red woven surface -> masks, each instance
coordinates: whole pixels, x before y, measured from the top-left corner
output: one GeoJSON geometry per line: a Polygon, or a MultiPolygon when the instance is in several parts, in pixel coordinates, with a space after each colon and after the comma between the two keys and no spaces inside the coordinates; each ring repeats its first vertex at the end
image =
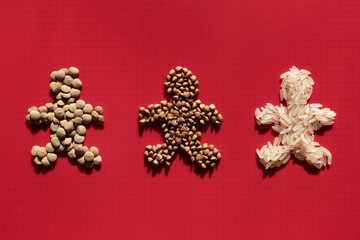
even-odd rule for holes
{"type": "Polygon", "coordinates": [[[58,1],[36,1],[2,1],[0,5],[0,56],[2,109],[0,126],[2,154],[0,173],[0,239],[11,239],[233,239],[357,239],[360,233],[358,223],[360,215],[359,170],[358,164],[360,45],[360,5],[358,1],[267,1],[263,0],[241,1],[58,1]],[[214,103],[225,118],[218,132],[208,127],[201,140],[213,144],[221,151],[223,157],[218,167],[210,174],[200,175],[187,164],[187,160],[177,155],[169,171],[152,174],[144,163],[143,154],[145,145],[162,143],[161,133],[151,129],[139,133],[137,118],[138,108],[164,99],[163,83],[169,70],[178,65],[189,68],[199,78],[200,100],[207,104],[214,103]],[[268,103],[279,104],[279,76],[293,65],[311,71],[315,82],[311,103],[320,103],[338,113],[334,127],[316,136],[316,140],[333,153],[333,166],[318,172],[292,159],[284,168],[266,175],[257,163],[255,150],[275,138],[271,131],[261,134],[255,129],[254,110],[268,103]],[[105,121],[104,129],[88,129],[85,141],[86,146],[97,145],[103,158],[100,171],[84,172],[65,157],[59,158],[54,168],[46,172],[33,167],[29,150],[35,144],[43,146],[49,141],[50,130],[31,131],[25,124],[26,109],[33,105],[40,106],[51,100],[48,87],[50,71],[73,65],[80,69],[80,78],[83,82],[81,98],[94,105],[103,105],[105,121]]]}

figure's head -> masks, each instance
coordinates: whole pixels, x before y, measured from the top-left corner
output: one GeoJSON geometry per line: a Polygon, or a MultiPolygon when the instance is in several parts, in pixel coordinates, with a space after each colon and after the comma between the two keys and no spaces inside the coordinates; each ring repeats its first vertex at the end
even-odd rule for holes
{"type": "Polygon", "coordinates": [[[313,88],[314,83],[313,79],[308,75],[312,74],[308,71],[303,69],[299,70],[294,66],[289,70],[291,71],[286,72],[279,77],[282,79],[280,94],[281,101],[285,99],[288,105],[292,104],[290,103],[306,104],[311,96],[313,88]]]}
{"type": "Polygon", "coordinates": [[[50,88],[56,100],[62,100],[65,102],[75,102],[75,101],[80,95],[82,84],[81,80],[79,78],[78,80],[79,71],[78,69],[74,67],[70,67],[69,69],[63,68],[62,69],[57,71],[53,71],[50,76],[51,78],[50,88]]]}
{"type": "Polygon", "coordinates": [[[168,94],[172,95],[175,100],[182,98],[193,99],[199,93],[198,84],[199,84],[195,75],[193,75],[191,71],[186,68],[183,68],[179,66],[174,69],[171,69],[167,77],[167,81],[165,82],[165,86],[168,94]]]}

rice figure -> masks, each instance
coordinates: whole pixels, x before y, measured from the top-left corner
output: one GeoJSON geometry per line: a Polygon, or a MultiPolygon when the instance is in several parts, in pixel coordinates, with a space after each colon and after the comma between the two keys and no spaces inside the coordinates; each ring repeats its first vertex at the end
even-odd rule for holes
{"type": "Polygon", "coordinates": [[[273,145],[269,142],[259,150],[256,150],[262,164],[267,168],[279,167],[288,162],[292,153],[298,160],[303,160],[319,169],[327,165],[331,165],[332,155],[325,147],[321,147],[319,143],[314,141],[314,132],[324,126],[333,125],[336,113],[327,108],[321,108],[322,104],[306,104],[311,96],[313,88],[314,82],[310,76],[310,72],[302,69],[300,70],[293,66],[290,71],[286,72],[279,77],[282,79],[280,94],[281,101],[286,100],[286,106],[274,106],[268,102],[265,107],[257,108],[255,112],[256,122],[258,125],[263,124],[275,124],[271,127],[280,134],[275,139],[273,145]]]}
{"type": "Polygon", "coordinates": [[[158,122],[162,123],[162,127],[164,134],[164,143],[155,146],[147,145],[144,153],[148,163],[153,165],[166,166],[170,166],[176,151],[180,147],[181,150],[185,151],[190,158],[191,162],[205,169],[212,168],[217,164],[221,157],[219,150],[212,145],[205,144],[201,145],[200,141],[201,133],[195,127],[198,123],[202,125],[210,121],[215,124],[220,125],[223,118],[216,108],[214,104],[208,105],[202,104],[200,100],[193,100],[199,92],[197,78],[190,70],[178,66],[174,69],[170,70],[165,85],[168,94],[172,94],[172,102],[162,101],[158,104],[150,104],[147,109],[140,107],[139,112],[139,124],[144,125],[151,122],[158,122]]]}
{"type": "Polygon", "coordinates": [[[31,153],[33,155],[35,164],[49,167],[57,158],[57,153],[66,152],[69,157],[77,162],[78,165],[83,165],[88,168],[101,163],[102,159],[97,148],[93,146],[89,148],[83,145],[85,139],[86,129],[85,125],[92,123],[103,124],[104,120],[102,107],[97,106],[93,109],[92,104],[87,104],[82,100],[77,100],[80,95],[82,84],[81,80],[78,78],[79,70],[73,66],[68,69],[64,68],[60,70],[52,72],[50,76],[51,80],[50,87],[55,103],[50,102],[38,108],[34,106],[28,109],[28,113],[26,117],[26,121],[28,125],[34,125],[49,124],[51,132],[50,136],[50,140],[45,147],[33,146],[31,153]]]}

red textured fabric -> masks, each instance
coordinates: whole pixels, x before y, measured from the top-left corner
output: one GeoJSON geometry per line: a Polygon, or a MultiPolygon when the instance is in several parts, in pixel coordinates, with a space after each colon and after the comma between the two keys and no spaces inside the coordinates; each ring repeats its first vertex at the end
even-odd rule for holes
{"type": "Polygon", "coordinates": [[[355,0],[341,1],[287,1],[283,0],[185,1],[5,1],[0,2],[0,53],[2,109],[0,126],[2,154],[0,173],[0,239],[108,239],[207,239],[358,239],[360,211],[360,182],[358,158],[359,131],[360,21],[360,2],[355,0]],[[200,100],[207,104],[214,103],[225,119],[218,133],[208,126],[201,143],[210,142],[220,149],[223,157],[218,167],[210,174],[200,175],[178,154],[168,172],[152,173],[144,163],[143,153],[145,145],[162,143],[161,133],[150,128],[142,133],[138,130],[137,116],[139,107],[159,102],[165,98],[163,84],[168,71],[178,65],[189,68],[199,79],[200,100]],[[279,104],[280,75],[293,65],[311,71],[315,82],[311,103],[320,103],[338,113],[333,128],[316,135],[316,139],[333,153],[333,166],[317,172],[293,159],[283,168],[266,174],[256,160],[256,149],[274,139],[273,133],[255,130],[254,110],[268,103],[279,104]],[[54,168],[46,172],[32,166],[30,151],[33,145],[45,145],[49,139],[50,129],[35,131],[28,128],[25,123],[26,109],[33,105],[40,106],[51,100],[48,87],[51,71],[72,65],[78,67],[83,85],[81,100],[104,107],[105,129],[89,128],[85,141],[86,146],[97,145],[103,158],[101,169],[90,172],[83,171],[64,157],[59,158],[54,168]]]}

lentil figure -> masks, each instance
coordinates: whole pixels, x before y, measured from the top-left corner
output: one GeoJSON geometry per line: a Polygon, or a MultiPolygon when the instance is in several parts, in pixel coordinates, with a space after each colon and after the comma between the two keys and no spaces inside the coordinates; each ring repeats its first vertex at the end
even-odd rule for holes
{"type": "Polygon", "coordinates": [[[58,71],[53,71],[50,76],[51,79],[50,88],[56,103],[48,103],[38,108],[34,106],[29,108],[26,118],[27,124],[32,125],[50,124],[51,135],[50,140],[45,147],[33,146],[31,152],[34,157],[34,163],[37,165],[50,166],[52,162],[56,161],[58,153],[65,151],[71,159],[76,159],[78,165],[83,165],[90,168],[94,165],[99,165],[102,160],[99,151],[96,147],[87,147],[83,145],[85,137],[86,131],[84,124],[89,124],[93,122],[100,124],[104,123],[103,111],[102,107],[98,106],[93,109],[92,104],[87,104],[82,100],[77,100],[80,95],[82,84],[81,80],[78,78],[79,70],[73,66],[68,69],[64,68],[58,71]]]}

